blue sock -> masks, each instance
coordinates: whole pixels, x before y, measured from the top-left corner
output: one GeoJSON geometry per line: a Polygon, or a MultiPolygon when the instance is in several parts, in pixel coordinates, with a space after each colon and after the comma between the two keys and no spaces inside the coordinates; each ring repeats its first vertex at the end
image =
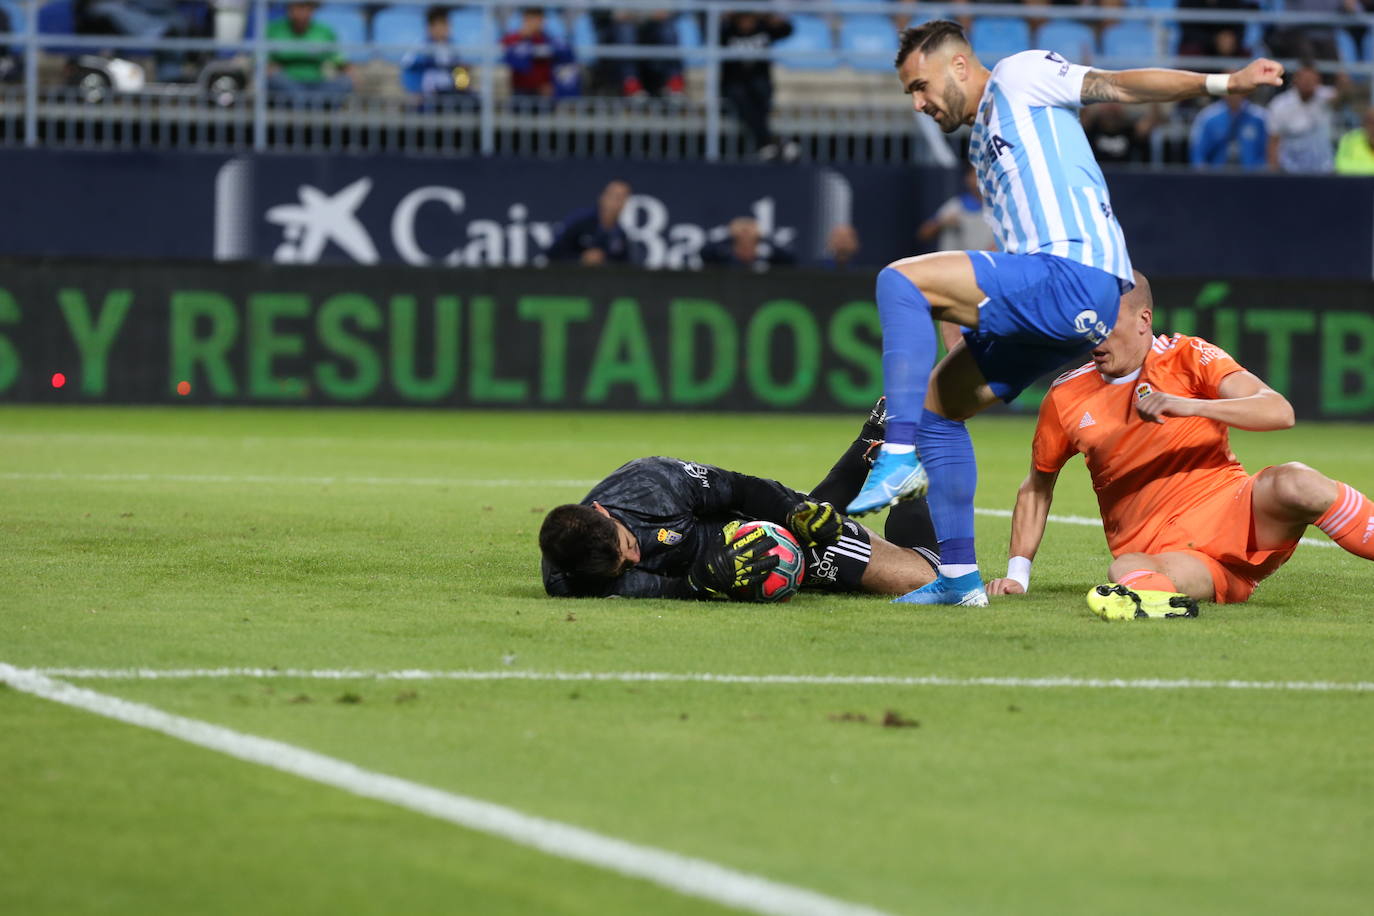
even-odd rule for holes
{"type": "Polygon", "coordinates": [[[885,268],[877,275],[876,296],[883,337],[882,361],[888,416],[885,438],[887,442],[896,445],[911,445],[916,443],[916,431],[923,411],[928,381],[936,355],[936,336],[931,317],[931,306],[924,294],[900,272],[891,268],[885,268]]]}
{"type": "Polygon", "coordinates": [[[976,563],[973,502],[977,483],[977,467],[972,445],[965,423],[948,419],[924,409],[917,433],[917,445],[920,458],[930,478],[930,487],[927,498],[936,533],[939,540],[941,565],[970,564],[976,563]]]}

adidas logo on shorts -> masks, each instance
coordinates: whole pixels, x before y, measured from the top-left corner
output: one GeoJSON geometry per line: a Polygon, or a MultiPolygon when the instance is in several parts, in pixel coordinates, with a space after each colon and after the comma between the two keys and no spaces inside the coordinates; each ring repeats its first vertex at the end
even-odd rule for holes
{"type": "Polygon", "coordinates": [[[1079,430],[1080,429],[1097,424],[1095,420],[1094,420],[1089,412],[1085,412],[1078,425],[1079,430]]]}

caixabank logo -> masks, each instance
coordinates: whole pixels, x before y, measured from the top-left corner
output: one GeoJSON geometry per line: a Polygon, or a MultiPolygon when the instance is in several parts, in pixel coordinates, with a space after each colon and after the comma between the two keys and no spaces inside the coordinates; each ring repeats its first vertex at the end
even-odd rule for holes
{"type": "MultiPolygon", "coordinates": [[[[565,219],[590,207],[606,181],[622,177],[623,171],[589,170],[586,180],[558,180],[546,170],[516,170],[493,182],[490,165],[438,169],[432,164],[399,173],[394,164],[354,167],[300,165],[289,161],[242,158],[226,161],[217,174],[214,253],[216,260],[268,260],[283,264],[356,263],[401,263],[417,266],[480,267],[541,266],[565,219]]],[[[664,180],[652,169],[631,177],[633,190],[617,220],[631,247],[633,263],[652,269],[695,269],[702,266],[702,247],[726,237],[730,220],[744,215],[756,220],[764,254],[781,247],[803,261],[821,252],[813,250],[833,224],[849,221],[849,188],[842,176],[827,172],[791,175],[771,182],[741,181],[724,204],[705,202],[689,182],[664,180]]]]}

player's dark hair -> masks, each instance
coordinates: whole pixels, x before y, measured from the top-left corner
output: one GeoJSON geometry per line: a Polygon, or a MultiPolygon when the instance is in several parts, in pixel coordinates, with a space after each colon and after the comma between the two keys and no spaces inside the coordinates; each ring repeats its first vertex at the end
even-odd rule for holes
{"type": "Polygon", "coordinates": [[[450,10],[447,6],[435,5],[427,8],[425,12],[425,20],[427,25],[433,24],[436,21],[441,20],[448,21],[450,10]]]}
{"type": "Polygon", "coordinates": [[[555,508],[548,513],[541,527],[539,541],[541,552],[552,564],[569,573],[596,578],[612,578],[619,574],[622,564],[619,534],[614,521],[590,506],[566,504],[555,508]]]}
{"type": "Polygon", "coordinates": [[[916,27],[903,30],[900,34],[898,52],[893,66],[899,68],[907,57],[914,52],[928,53],[937,49],[949,42],[956,41],[967,46],[969,43],[963,27],[956,22],[948,20],[933,20],[916,27]]]}

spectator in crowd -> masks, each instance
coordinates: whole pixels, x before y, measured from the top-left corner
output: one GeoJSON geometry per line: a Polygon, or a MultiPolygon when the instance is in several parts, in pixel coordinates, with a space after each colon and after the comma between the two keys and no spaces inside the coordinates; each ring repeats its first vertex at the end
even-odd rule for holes
{"type": "Polygon", "coordinates": [[[548,34],[544,27],[545,13],[541,7],[526,7],[521,10],[521,22],[518,29],[504,36],[502,40],[504,62],[511,68],[512,94],[518,97],[549,99],[579,95],[580,84],[573,52],[567,43],[548,34]]]}
{"type": "Polygon", "coordinates": [[[1331,108],[1341,96],[1336,88],[1322,85],[1318,72],[1309,64],[1303,64],[1293,75],[1290,88],[1276,96],[1269,105],[1269,143],[1268,158],[1271,169],[1297,173],[1330,173],[1333,167],[1331,108]]]}
{"type": "Polygon", "coordinates": [[[575,213],[568,217],[556,239],[545,253],[551,261],[577,261],[584,265],[598,266],[608,263],[625,264],[631,262],[631,248],[629,240],[618,220],[632,192],[629,184],[621,180],[613,180],[601,191],[595,206],[575,213]]]}
{"type": "MultiPolygon", "coordinates": [[[[677,47],[678,41],[675,13],[664,10],[641,12],[617,10],[592,12],[592,19],[599,44],[611,45],[677,47]]],[[[625,59],[609,59],[602,62],[603,69],[611,71],[616,89],[625,97],[643,97],[650,94],[681,98],[685,89],[681,58],[656,58],[643,60],[625,59]]]]}
{"type": "MultiPolygon", "coordinates": [[[[1214,56],[1248,56],[1243,46],[1244,23],[1237,21],[1222,21],[1212,22],[1186,21],[1180,23],[1181,29],[1178,51],[1179,55],[1214,56]]],[[[1177,7],[1188,10],[1233,12],[1238,13],[1257,10],[1259,5],[1249,0],[1179,0],[1177,7]]]]}
{"type": "MultiPolygon", "coordinates": [[[[77,29],[78,33],[129,36],[154,39],[195,37],[198,33],[197,24],[182,5],[174,0],[92,0],[77,6],[77,29]]],[[[183,78],[186,63],[197,56],[178,52],[159,52],[154,55],[159,79],[170,81],[183,78]]],[[[128,49],[119,49],[118,56],[126,56],[133,52],[128,49]]]]}
{"type": "MultiPolygon", "coordinates": [[[[338,52],[333,50],[283,49],[272,51],[269,56],[268,88],[271,92],[297,98],[316,96],[340,96],[348,94],[353,89],[352,68],[338,52]]],[[[275,19],[268,23],[264,36],[270,41],[306,44],[337,44],[337,35],[331,27],[315,21],[313,17],[318,3],[297,1],[287,4],[285,17],[275,19]]]]}
{"type": "MultiPolygon", "coordinates": [[[[21,59],[15,50],[15,46],[8,43],[0,43],[0,82],[17,80],[22,72],[21,59]]],[[[17,25],[12,23],[6,9],[0,6],[0,32],[18,31],[17,25]]]]}
{"type": "Polygon", "coordinates": [[[448,7],[432,6],[425,11],[426,43],[405,54],[401,64],[401,81],[403,88],[430,103],[449,101],[469,97],[471,90],[471,73],[450,45],[451,31],[448,7]]]}
{"type": "Polygon", "coordinates": [[[1339,142],[1335,158],[1335,170],[1338,174],[1374,176],[1374,104],[1365,109],[1362,121],[1362,126],[1346,133],[1339,142]]]}
{"type": "Polygon", "coordinates": [[[1085,133],[1099,163],[1105,166],[1141,162],[1148,160],[1148,138],[1159,117],[1156,109],[1152,108],[1148,114],[1133,119],[1124,105],[1115,102],[1096,105],[1084,110],[1083,116],[1085,133]]]}
{"type": "Polygon", "coordinates": [[[996,250],[995,239],[991,228],[983,217],[983,202],[978,187],[975,170],[972,165],[966,165],[963,174],[964,190],[944,202],[937,211],[918,228],[917,237],[920,242],[929,243],[938,236],[937,250],[996,250]]]}
{"type": "Polygon", "coordinates": [[[790,252],[764,241],[757,221],[753,217],[740,216],[729,222],[727,237],[702,247],[701,258],[704,264],[723,267],[748,269],[757,272],[765,272],[773,266],[794,264],[795,260],[790,252]]]}
{"type": "Polygon", "coordinates": [[[1248,169],[1263,169],[1268,163],[1268,123],[1266,110],[1252,103],[1244,95],[1228,95],[1205,107],[1196,117],[1190,129],[1190,161],[1195,168],[1230,166],[1248,169]]]}
{"type": "MultiPolygon", "coordinates": [[[[738,118],[750,135],[754,150],[760,159],[767,161],[777,158],[780,153],[779,144],[769,125],[773,93],[771,60],[725,60],[720,66],[720,87],[722,95],[731,103],[738,118]]],[[[765,51],[774,43],[790,35],[793,29],[791,23],[780,16],[743,12],[723,16],[719,37],[721,46],[728,49],[765,51]]],[[[800,150],[795,143],[787,143],[781,151],[784,159],[794,159],[800,150]]]]}
{"type": "Polygon", "coordinates": [[[847,223],[840,223],[832,227],[827,236],[825,260],[822,265],[828,269],[843,271],[854,267],[854,259],[860,249],[859,237],[854,226],[847,223]]]}
{"type": "MultiPolygon", "coordinates": [[[[1274,57],[1295,57],[1307,60],[1337,60],[1339,55],[1335,37],[1335,27],[1330,25],[1295,25],[1281,24],[1266,32],[1265,42],[1274,57]]],[[[1330,17],[1359,10],[1358,0],[1284,0],[1283,7],[1286,12],[1305,13],[1313,16],[1330,17]]]]}

